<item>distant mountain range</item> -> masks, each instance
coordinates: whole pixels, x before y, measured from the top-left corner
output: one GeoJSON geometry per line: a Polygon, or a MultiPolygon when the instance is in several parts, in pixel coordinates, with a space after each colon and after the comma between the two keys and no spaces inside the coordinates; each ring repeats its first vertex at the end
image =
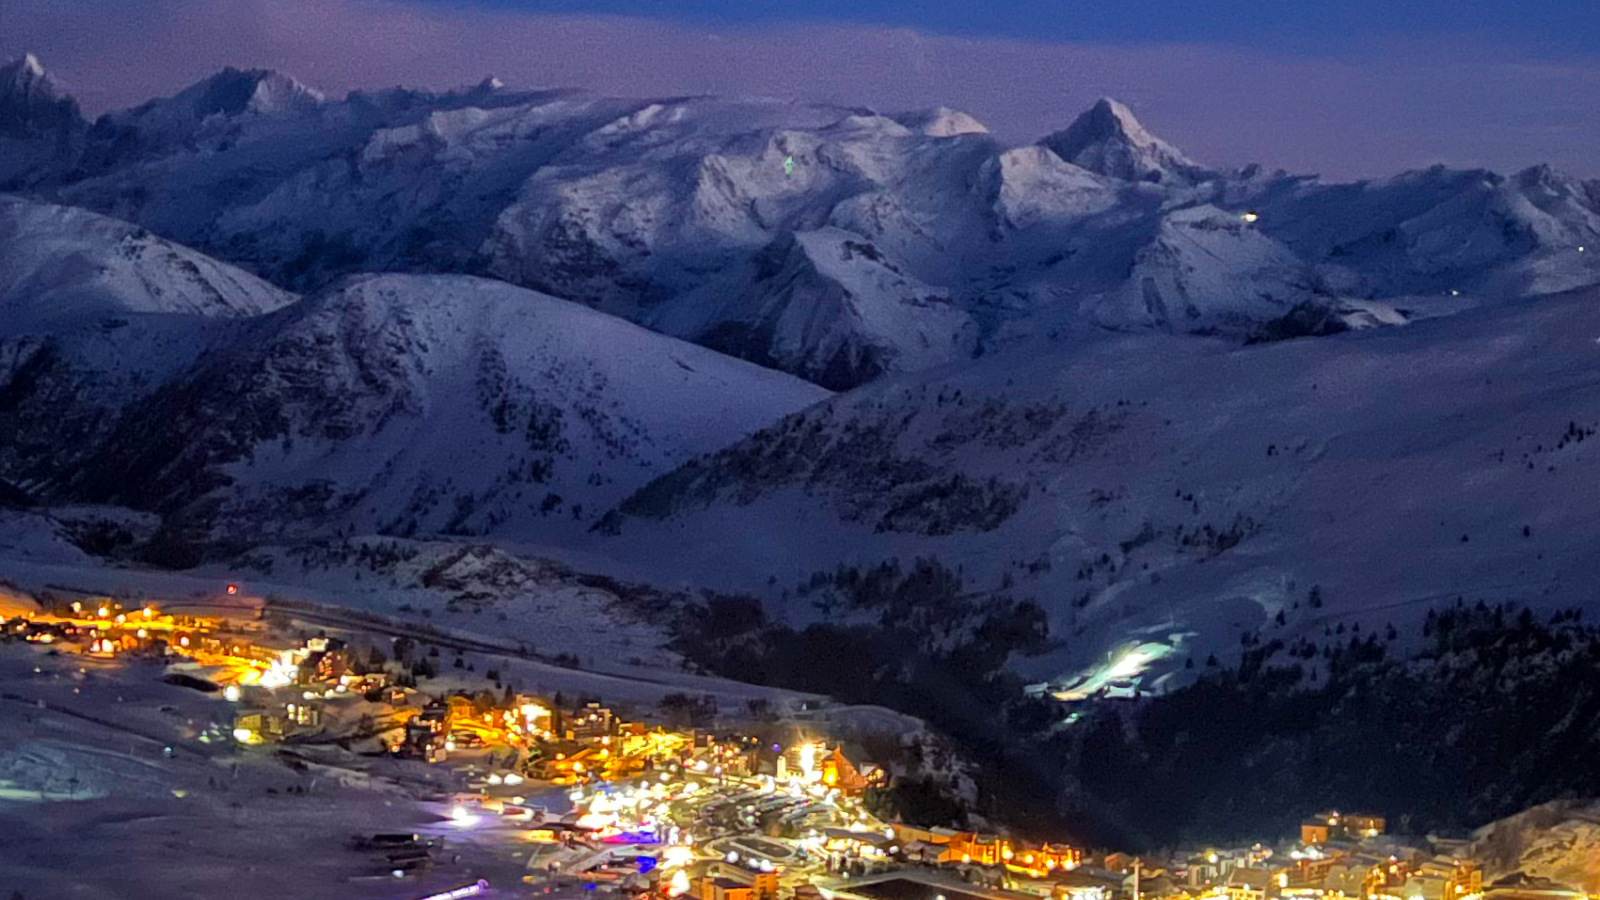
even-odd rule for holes
{"type": "Polygon", "coordinates": [[[1537,167],[1510,175],[1438,168],[1348,185],[1252,167],[1225,172],[1190,159],[1108,99],[1034,145],[1003,146],[969,115],[945,108],[904,113],[709,97],[632,100],[509,90],[493,80],[457,91],[384,90],[331,99],[279,72],[227,69],[175,95],[89,121],[31,55],[0,68],[0,281],[0,478],[13,502],[116,505],[162,516],[154,558],[172,565],[320,535],[451,535],[528,542],[638,577],[759,594],[790,625],[824,615],[795,588],[817,574],[933,556],[959,571],[969,592],[1036,598],[1060,650],[1017,665],[1048,678],[1136,638],[1167,647],[1167,665],[1227,648],[1281,614],[1289,628],[1318,629],[1333,616],[1404,617],[1461,592],[1546,605],[1581,602],[1600,533],[1593,430],[1600,425],[1600,185],[1537,167]]]}
{"type": "Polygon", "coordinates": [[[1600,236],[1600,186],[1537,167],[1514,175],[1435,169],[1350,186],[1260,169],[1221,171],[1197,163],[1147,130],[1124,105],[1106,99],[1036,145],[1006,148],[969,116],[946,108],[889,116],[862,109],[696,97],[649,101],[510,91],[493,82],[445,93],[395,89],[331,99],[279,72],[227,69],[177,94],[88,122],[31,56],[0,69],[1,187],[121,218],[235,264],[289,290],[308,291],[360,272],[464,273],[494,277],[586,305],[842,390],[887,372],[914,371],[1012,347],[1035,336],[1100,327],[1247,336],[1309,304],[1355,325],[1404,321],[1436,310],[1600,282],[1600,255],[1578,253],[1600,236]]]}

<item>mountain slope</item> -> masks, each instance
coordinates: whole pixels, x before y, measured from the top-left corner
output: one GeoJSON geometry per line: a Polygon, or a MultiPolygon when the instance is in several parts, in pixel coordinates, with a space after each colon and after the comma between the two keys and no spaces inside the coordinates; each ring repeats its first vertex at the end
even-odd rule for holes
{"type": "Polygon", "coordinates": [[[294,296],[235,268],[160,238],[142,228],[78,209],[0,195],[0,335],[98,324],[102,320],[134,314],[169,314],[214,317],[242,317],[270,311],[294,301],[294,296]]]}
{"type": "MultiPolygon", "coordinates": [[[[47,484],[96,450],[120,417],[155,390],[181,374],[209,349],[231,341],[249,317],[284,307],[295,297],[235,268],[159,238],[142,228],[77,209],[0,195],[0,436],[0,476],[25,488],[47,484]]],[[[146,437],[160,423],[143,422],[146,437]]]]}
{"type": "Polygon", "coordinates": [[[1153,325],[1165,329],[1194,331],[1236,328],[1247,330],[1254,324],[1282,317],[1296,304],[1317,301],[1312,269],[1282,245],[1234,215],[1211,206],[1193,206],[1162,216],[1152,239],[1136,251],[1127,277],[1095,302],[1094,316],[1102,323],[1114,327],[1153,325]]]}
{"type": "Polygon", "coordinates": [[[612,553],[643,558],[675,545],[668,576],[777,596],[817,572],[929,555],[966,572],[970,589],[1037,597],[1064,649],[1030,672],[1053,677],[1138,634],[1152,642],[1142,660],[1227,651],[1245,630],[1306,634],[1338,619],[1403,622],[1443,596],[1489,597],[1545,607],[1591,602],[1581,574],[1592,557],[1597,496],[1587,487],[1600,463],[1600,307],[1592,290],[1376,332],[1236,349],[1223,342],[1145,336],[1097,342],[1063,353],[1047,345],[929,378],[892,377],[830,400],[665,476],[629,498],[605,522],[612,553]],[[692,540],[704,533],[724,536],[713,546],[692,540]]]}
{"type": "Polygon", "coordinates": [[[870,242],[850,232],[828,228],[782,237],[753,260],[748,270],[683,294],[648,321],[653,327],[727,353],[796,374],[825,387],[845,390],[889,371],[913,371],[970,356],[977,335],[974,323],[943,291],[920,282],[887,258],[870,242]]]}
{"type": "Polygon", "coordinates": [[[216,349],[128,413],[94,456],[61,482],[54,496],[113,503],[159,512],[190,536],[249,543],[274,530],[290,535],[335,527],[370,532],[481,534],[550,538],[573,532],[635,486],[687,457],[711,450],[825,395],[814,386],[639,329],[611,317],[501,283],[463,277],[390,275],[357,278],[253,323],[228,346],[216,349]],[[159,436],[145,433],[150,420],[164,423],[159,436]]]}

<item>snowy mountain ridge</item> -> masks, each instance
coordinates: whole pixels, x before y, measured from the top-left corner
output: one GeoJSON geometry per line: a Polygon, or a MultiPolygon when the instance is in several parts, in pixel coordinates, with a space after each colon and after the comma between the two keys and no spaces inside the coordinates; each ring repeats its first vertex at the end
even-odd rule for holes
{"type": "Polygon", "coordinates": [[[0,175],[0,185],[123,218],[237,264],[288,289],[312,290],[359,271],[488,275],[597,308],[809,377],[830,373],[832,387],[945,362],[950,345],[965,356],[1003,351],[1040,335],[1134,329],[1222,334],[1237,339],[1294,329],[1282,321],[1308,305],[1310,318],[1402,323],[1437,311],[1600,282],[1600,257],[1576,249],[1600,244],[1600,187],[1536,168],[1511,177],[1440,169],[1347,186],[1258,169],[1220,173],[1193,161],[1108,98],[1033,146],[1005,148],[969,115],[945,108],[887,115],[864,109],[703,97],[618,100],[559,91],[517,92],[492,82],[445,93],[397,89],[329,99],[278,72],[227,69],[174,96],[104,116],[66,146],[25,139],[0,175]],[[794,235],[838,228],[875,252],[811,273],[816,289],[796,294],[788,280],[753,277],[794,235]],[[811,322],[816,295],[852,296],[857,307],[925,320],[903,335],[884,333],[870,313],[763,339],[728,340],[760,323],[811,322]],[[1249,227],[1254,238],[1194,245],[1186,208],[1207,205],[1249,227]],[[944,300],[911,312],[904,296],[909,287],[944,300]],[[709,313],[703,292],[712,281],[721,286],[709,313]],[[841,346],[854,364],[830,370],[841,346]],[[904,284],[879,276],[884,266],[905,274],[904,284]],[[1267,287],[1239,285],[1260,272],[1267,287]]]}
{"type": "Polygon", "coordinates": [[[464,276],[358,275],[303,299],[133,226],[84,211],[14,198],[0,198],[0,468],[5,481],[51,505],[88,499],[163,514],[165,527],[185,540],[249,546],[264,536],[336,530],[397,533],[497,534],[547,540],[577,531],[639,484],[690,456],[703,454],[828,394],[805,382],[642,329],[607,315],[507,284],[464,276]]]}

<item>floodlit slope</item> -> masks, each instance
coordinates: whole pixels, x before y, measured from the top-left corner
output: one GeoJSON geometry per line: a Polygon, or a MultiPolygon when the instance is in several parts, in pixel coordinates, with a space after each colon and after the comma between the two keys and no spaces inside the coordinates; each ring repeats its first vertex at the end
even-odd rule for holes
{"type": "Polygon", "coordinates": [[[821,569],[930,555],[964,570],[971,588],[1039,598],[1065,648],[1037,672],[1052,677],[1137,634],[1181,648],[1174,659],[1237,647],[1244,629],[1292,637],[1337,621],[1401,622],[1457,595],[1547,606],[1593,603],[1585,573],[1592,566],[1600,497],[1592,488],[1600,460],[1600,299],[1592,290],[1375,332],[1243,348],[1192,338],[1129,337],[1061,351],[1048,345],[932,378],[893,377],[832,399],[680,469],[630,497],[606,523],[615,553],[649,558],[667,545],[678,550],[665,564],[671,575],[777,594],[821,569]]]}
{"type": "Polygon", "coordinates": [[[640,329],[612,317],[502,283],[457,276],[369,276],[351,280],[254,324],[229,347],[212,354],[130,413],[64,493],[169,513],[173,522],[222,538],[252,539],[264,532],[299,533],[319,528],[549,537],[580,530],[607,505],[684,458],[713,450],[826,395],[815,386],[640,329]],[[143,425],[161,421],[162,433],[150,435],[143,425]]]}
{"type": "Polygon", "coordinates": [[[270,311],[293,302],[294,296],[244,272],[156,236],[140,227],[79,209],[0,195],[0,336],[94,325],[105,319],[138,314],[168,314],[213,317],[242,317],[270,311]]]}

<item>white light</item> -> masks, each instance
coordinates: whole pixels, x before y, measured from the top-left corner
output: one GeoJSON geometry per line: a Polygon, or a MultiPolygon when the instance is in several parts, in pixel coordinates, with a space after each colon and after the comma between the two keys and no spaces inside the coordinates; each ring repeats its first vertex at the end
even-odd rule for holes
{"type": "Polygon", "coordinates": [[[511,773],[504,776],[503,782],[507,785],[514,786],[522,783],[524,780],[521,776],[515,773],[511,773]]]}
{"type": "Polygon", "coordinates": [[[451,809],[450,814],[453,824],[458,827],[465,828],[470,827],[477,822],[478,817],[474,815],[465,807],[458,805],[451,809]]]}
{"type": "Polygon", "coordinates": [[[725,857],[726,861],[730,863],[736,863],[739,857],[736,851],[728,851],[725,857]]]}
{"type": "Polygon", "coordinates": [[[241,690],[237,685],[231,684],[226,686],[223,691],[223,695],[226,700],[232,702],[238,702],[241,698],[241,690]]]}
{"type": "Polygon", "coordinates": [[[232,732],[234,739],[242,743],[251,741],[254,736],[253,732],[245,727],[234,728],[232,732]]]}

